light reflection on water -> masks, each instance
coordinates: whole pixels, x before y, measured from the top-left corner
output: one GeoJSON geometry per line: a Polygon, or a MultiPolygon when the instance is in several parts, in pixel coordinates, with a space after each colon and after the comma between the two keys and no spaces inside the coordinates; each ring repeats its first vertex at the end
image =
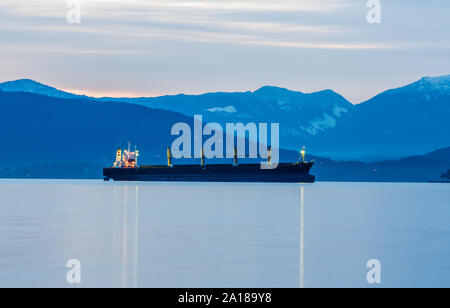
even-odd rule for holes
{"type": "Polygon", "coordinates": [[[139,186],[124,185],[126,186],[113,186],[114,196],[113,200],[114,204],[113,213],[114,218],[113,229],[113,247],[112,251],[113,257],[113,272],[112,287],[138,287],[138,258],[139,254],[138,250],[139,246],[139,186]]]}
{"type": "Polygon", "coordinates": [[[300,212],[300,265],[299,269],[300,273],[300,288],[304,288],[304,188],[303,184],[300,188],[301,193],[300,212]]]}
{"type": "Polygon", "coordinates": [[[443,184],[338,183],[294,184],[205,184],[171,183],[105,183],[98,181],[0,180],[0,287],[20,286],[67,287],[65,263],[70,259],[79,259],[82,265],[82,287],[335,287],[339,286],[366,287],[367,260],[375,258],[381,260],[383,286],[450,286],[450,223],[450,186],[443,184]]]}

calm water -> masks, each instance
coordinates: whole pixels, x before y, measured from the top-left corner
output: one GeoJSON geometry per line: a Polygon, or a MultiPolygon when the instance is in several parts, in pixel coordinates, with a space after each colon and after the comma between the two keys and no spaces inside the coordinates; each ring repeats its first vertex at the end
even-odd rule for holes
{"type": "Polygon", "coordinates": [[[0,287],[70,287],[66,281],[66,261],[77,258],[82,264],[82,287],[344,287],[371,287],[366,281],[368,259],[379,259],[382,265],[382,286],[450,287],[450,184],[404,184],[318,183],[309,185],[235,184],[181,184],[153,183],[131,184],[87,181],[0,180],[0,287]]]}

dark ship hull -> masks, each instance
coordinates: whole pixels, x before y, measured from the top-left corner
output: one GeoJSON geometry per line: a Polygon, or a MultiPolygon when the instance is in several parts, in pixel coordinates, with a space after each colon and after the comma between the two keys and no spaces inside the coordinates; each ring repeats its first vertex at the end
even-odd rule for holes
{"type": "Polygon", "coordinates": [[[261,169],[260,164],[241,164],[237,166],[229,165],[208,165],[204,166],[198,165],[176,165],[171,167],[165,166],[142,166],[138,168],[104,168],[103,173],[106,181],[112,180],[117,181],[163,181],[186,182],[254,182],[277,183],[313,183],[315,180],[315,176],[308,173],[313,165],[312,161],[307,163],[280,164],[274,169],[261,169]]]}

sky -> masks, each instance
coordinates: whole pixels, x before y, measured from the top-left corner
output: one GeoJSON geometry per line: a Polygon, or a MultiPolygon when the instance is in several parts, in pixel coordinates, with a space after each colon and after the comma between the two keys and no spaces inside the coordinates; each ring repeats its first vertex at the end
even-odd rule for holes
{"type": "Polygon", "coordinates": [[[360,103],[387,89],[399,87],[415,81],[424,76],[450,75],[450,0],[381,0],[381,23],[367,23],[367,0],[81,0],[80,23],[68,23],[67,16],[70,9],[67,0],[0,0],[0,82],[24,78],[29,78],[67,91],[94,96],[154,96],[179,93],[194,94],[223,91],[253,91],[265,85],[278,86],[308,93],[325,89],[332,89],[354,103],[360,103]]]}

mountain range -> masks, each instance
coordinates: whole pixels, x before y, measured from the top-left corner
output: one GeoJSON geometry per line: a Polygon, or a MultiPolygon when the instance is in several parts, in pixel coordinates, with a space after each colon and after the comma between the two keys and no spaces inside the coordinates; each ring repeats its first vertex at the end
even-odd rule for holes
{"type": "Polygon", "coordinates": [[[315,144],[319,150],[320,154],[327,157],[342,158],[351,157],[356,158],[364,156],[379,155],[386,157],[402,157],[427,153],[450,145],[450,76],[431,78],[427,77],[407,86],[386,91],[363,103],[355,106],[351,113],[347,114],[334,129],[327,131],[320,135],[315,144]]]}
{"type": "Polygon", "coordinates": [[[119,103],[106,104],[101,102],[84,99],[64,99],[28,93],[12,93],[0,92],[0,138],[2,146],[0,152],[0,167],[15,167],[27,165],[54,163],[80,163],[97,164],[108,166],[112,164],[117,147],[126,146],[129,140],[140,147],[142,160],[149,163],[165,161],[166,146],[170,145],[173,138],[170,133],[173,124],[179,122],[192,123],[192,119],[179,113],[161,110],[154,110],[141,106],[119,103]]]}
{"type": "MultiPolygon", "coordinates": [[[[426,77],[412,84],[399,88],[386,91],[363,103],[354,105],[337,93],[331,90],[309,93],[298,92],[276,87],[265,86],[255,91],[228,93],[209,93],[201,95],[178,95],[155,97],[131,98],[93,98],[67,93],[31,80],[19,80],[0,84],[0,91],[4,92],[0,99],[1,105],[5,95],[16,93],[15,100],[23,103],[24,100],[43,100],[34,96],[26,96],[26,92],[64,101],[70,101],[72,108],[77,109],[77,101],[81,107],[90,104],[108,109],[115,105],[124,110],[129,109],[132,115],[136,108],[146,109],[150,120],[144,121],[140,124],[143,131],[156,130],[152,114],[164,112],[164,117],[183,116],[190,120],[194,114],[203,114],[204,121],[224,124],[230,122],[280,122],[280,143],[283,148],[290,150],[296,150],[303,145],[307,145],[310,152],[319,156],[342,160],[376,160],[398,158],[427,153],[450,145],[450,75],[438,77],[426,77]]],[[[96,120],[106,125],[120,125],[125,128],[130,127],[133,118],[125,112],[114,119],[118,122],[105,121],[100,115],[96,120]]],[[[22,114],[31,112],[31,106],[23,106],[22,114]]],[[[87,115],[80,114],[77,121],[83,121],[87,115]]],[[[166,138],[168,130],[159,137],[166,138]]],[[[98,136],[102,134],[93,132],[98,136]]]]}

